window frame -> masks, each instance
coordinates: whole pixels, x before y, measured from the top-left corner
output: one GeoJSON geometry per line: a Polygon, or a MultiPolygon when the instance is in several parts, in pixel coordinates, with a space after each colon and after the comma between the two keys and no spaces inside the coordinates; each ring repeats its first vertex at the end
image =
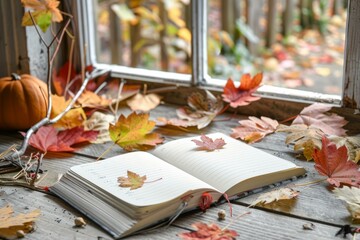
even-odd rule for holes
{"type": "MultiPolygon", "coordinates": [[[[107,69],[111,68],[111,76],[113,77],[152,83],[169,84],[186,87],[196,87],[202,89],[206,88],[217,92],[221,92],[226,81],[212,78],[208,75],[207,66],[207,0],[201,0],[191,1],[192,21],[191,31],[192,31],[192,75],[143,69],[127,67],[117,65],[101,64],[96,62],[96,48],[94,30],[88,23],[95,22],[93,4],[96,1],[76,0],[79,6],[77,9],[79,18],[80,34],[81,49],[88,49],[83,51],[81,55],[86,56],[86,64],[93,64],[96,68],[107,69]]],[[[357,66],[360,61],[360,33],[356,30],[360,23],[360,1],[356,0],[349,0],[346,31],[346,40],[343,73],[343,87],[341,95],[333,95],[279,87],[265,85],[260,87],[256,93],[263,98],[284,101],[306,103],[320,102],[332,104],[336,107],[342,107],[356,109],[360,108],[360,68],[357,66]]]]}

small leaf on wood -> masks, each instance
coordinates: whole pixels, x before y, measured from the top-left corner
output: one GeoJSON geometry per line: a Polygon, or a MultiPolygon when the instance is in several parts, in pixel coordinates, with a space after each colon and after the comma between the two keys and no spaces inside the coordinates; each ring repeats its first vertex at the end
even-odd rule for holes
{"type": "Polygon", "coordinates": [[[225,229],[220,228],[218,225],[214,224],[206,224],[201,222],[197,222],[197,223],[192,224],[192,227],[196,229],[195,230],[190,232],[185,232],[177,235],[182,239],[187,240],[201,240],[205,239],[212,240],[232,240],[239,236],[237,232],[233,230],[225,229]]]}
{"type": "Polygon", "coordinates": [[[258,205],[261,204],[268,204],[276,201],[285,200],[289,200],[294,198],[298,196],[299,195],[299,191],[294,190],[290,188],[280,188],[260,195],[251,205],[252,206],[258,205]]]}
{"type": "Polygon", "coordinates": [[[161,97],[158,95],[153,93],[151,94],[144,95],[140,93],[138,93],[130,99],[126,101],[127,105],[131,108],[132,111],[138,111],[147,112],[155,108],[159,105],[161,101],[161,97]]]}

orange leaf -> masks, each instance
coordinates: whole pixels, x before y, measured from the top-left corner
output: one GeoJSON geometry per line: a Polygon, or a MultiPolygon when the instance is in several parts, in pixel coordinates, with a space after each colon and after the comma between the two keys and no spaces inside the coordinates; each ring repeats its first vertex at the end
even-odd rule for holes
{"type": "Polygon", "coordinates": [[[144,95],[140,93],[137,93],[137,94],[126,102],[129,107],[134,111],[140,111],[147,112],[157,107],[160,103],[161,98],[159,95],[155,94],[148,94],[144,95]]]}
{"type": "Polygon", "coordinates": [[[360,187],[360,173],[358,169],[358,165],[353,162],[348,160],[347,148],[344,146],[337,148],[335,144],[329,141],[329,139],[325,136],[323,136],[322,141],[322,146],[321,150],[314,148],[313,158],[315,162],[315,168],[319,173],[321,175],[328,177],[327,181],[331,184],[338,187],[342,184],[348,184],[353,186],[360,187]]]}
{"type": "Polygon", "coordinates": [[[198,222],[191,225],[195,228],[195,231],[188,232],[179,234],[178,236],[182,239],[187,240],[233,240],[238,234],[236,231],[227,229],[223,229],[218,226],[219,225],[213,224],[208,224],[210,225],[201,222],[198,222]]]}
{"type": "Polygon", "coordinates": [[[252,95],[257,89],[260,85],[263,76],[262,73],[257,73],[252,79],[250,75],[251,74],[244,74],[240,80],[241,84],[238,88],[235,87],[234,82],[230,79],[229,78],[224,88],[222,96],[225,102],[229,102],[231,107],[235,108],[240,106],[244,106],[249,104],[254,101],[258,100],[261,98],[252,95]]]}
{"type": "Polygon", "coordinates": [[[115,125],[110,124],[109,128],[110,136],[111,140],[127,151],[131,151],[135,148],[141,150],[145,150],[155,146],[158,144],[163,142],[163,140],[159,134],[155,133],[150,133],[155,126],[155,121],[149,121],[149,114],[143,113],[138,114],[134,112],[127,117],[121,115],[115,125]]]}
{"type": "Polygon", "coordinates": [[[128,170],[127,173],[127,177],[119,177],[118,179],[118,183],[120,183],[120,187],[126,188],[130,187],[130,190],[134,190],[142,187],[145,182],[147,178],[146,175],[145,175],[141,177],[137,174],[133,172],[128,170]]]}
{"type": "MultiPolygon", "coordinates": [[[[84,111],[81,107],[77,107],[72,109],[65,114],[61,119],[54,124],[54,127],[62,128],[72,128],[77,126],[81,126],[86,119],[86,116],[84,111]]],[[[52,109],[51,114],[51,118],[53,118],[59,114],[64,111],[64,110],[68,105],[71,101],[71,99],[70,99],[66,101],[64,97],[62,96],[52,95],[53,106],[52,109]]]]}

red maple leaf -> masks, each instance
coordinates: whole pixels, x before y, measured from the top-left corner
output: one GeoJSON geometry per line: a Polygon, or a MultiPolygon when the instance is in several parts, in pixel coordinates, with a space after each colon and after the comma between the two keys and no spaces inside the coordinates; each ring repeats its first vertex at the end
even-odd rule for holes
{"type": "Polygon", "coordinates": [[[321,175],[328,177],[327,181],[331,184],[338,187],[342,184],[348,184],[353,186],[360,187],[360,173],[357,165],[353,162],[348,160],[348,155],[346,146],[342,146],[337,148],[335,143],[330,142],[330,140],[325,136],[323,136],[322,141],[322,150],[315,148],[313,155],[313,158],[315,162],[315,168],[319,173],[321,175]]]}
{"type": "Polygon", "coordinates": [[[224,140],[221,138],[216,139],[214,140],[209,137],[208,137],[205,135],[201,135],[200,140],[201,138],[201,141],[196,139],[191,140],[195,143],[195,144],[201,148],[206,150],[211,151],[218,149],[220,149],[226,144],[224,140]]]}
{"type": "Polygon", "coordinates": [[[218,225],[214,224],[208,224],[210,225],[200,222],[198,222],[191,225],[197,230],[190,232],[182,233],[178,235],[181,238],[185,240],[232,240],[239,236],[237,232],[233,230],[225,229],[220,228],[218,225]]]}
{"type": "Polygon", "coordinates": [[[232,79],[228,79],[228,80],[224,88],[223,94],[222,95],[223,99],[225,102],[229,102],[231,107],[235,108],[240,106],[244,106],[249,104],[254,101],[258,100],[261,98],[252,95],[257,89],[259,87],[262,80],[263,74],[261,73],[257,73],[252,79],[250,75],[251,74],[246,74],[242,75],[240,82],[240,87],[236,88],[232,79]]]}
{"type": "Polygon", "coordinates": [[[52,126],[42,126],[36,133],[32,135],[29,141],[30,145],[45,153],[48,152],[57,152],[74,151],[77,149],[70,146],[79,143],[86,142],[96,140],[99,131],[84,131],[84,127],[76,127],[62,131],[58,131],[52,126]]]}

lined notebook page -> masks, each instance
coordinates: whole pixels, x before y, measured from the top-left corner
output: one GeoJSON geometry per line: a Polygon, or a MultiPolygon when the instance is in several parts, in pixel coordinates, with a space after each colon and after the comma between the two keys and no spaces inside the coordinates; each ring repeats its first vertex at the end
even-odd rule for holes
{"type": "Polygon", "coordinates": [[[195,189],[212,188],[211,186],[173,166],[165,162],[146,152],[134,152],[124,154],[96,162],[75,166],[71,168],[72,171],[120,199],[132,205],[142,207],[169,201],[191,190],[195,189]],[[141,176],[146,175],[147,179],[142,187],[131,191],[130,188],[122,188],[117,181],[118,177],[122,176],[127,177],[127,170],[137,173],[141,176]],[[161,180],[155,181],[153,181],[159,179],[161,180]]]}
{"type": "Polygon", "coordinates": [[[153,152],[153,154],[175,166],[208,183],[222,192],[226,192],[230,188],[237,183],[243,180],[256,176],[296,167],[296,165],[286,160],[277,157],[255,148],[247,144],[220,133],[206,135],[213,139],[222,138],[227,144],[221,149],[209,152],[210,151],[199,150],[198,146],[190,139],[196,139],[200,140],[200,136],[198,137],[186,138],[169,142],[156,148],[153,152]]]}

